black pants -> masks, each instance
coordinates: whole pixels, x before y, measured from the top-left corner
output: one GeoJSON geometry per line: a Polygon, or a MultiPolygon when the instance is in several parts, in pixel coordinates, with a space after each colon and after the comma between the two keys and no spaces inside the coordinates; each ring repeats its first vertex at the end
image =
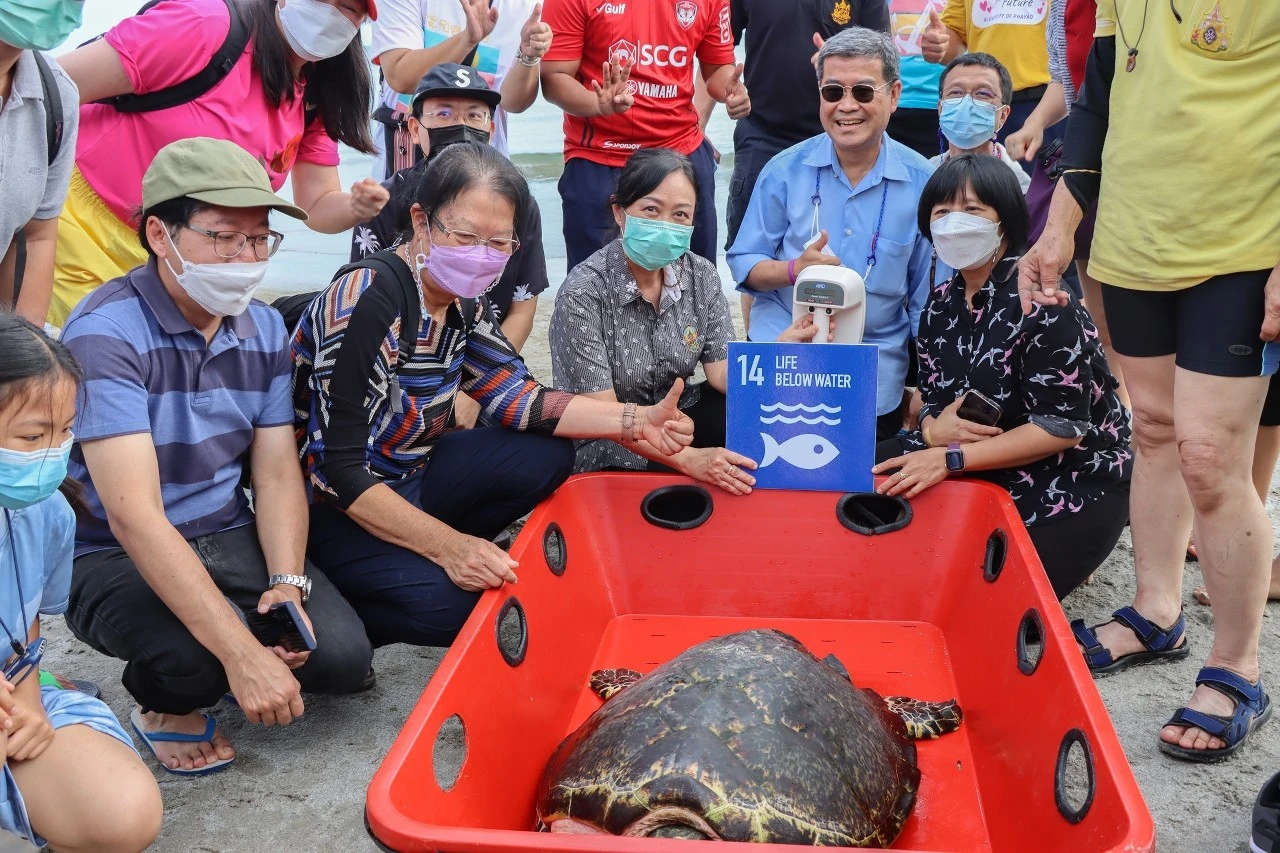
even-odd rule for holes
{"type": "MultiPolygon", "coordinates": [[[[447,646],[455,639],[481,594],[459,588],[435,561],[377,538],[332,504],[318,503],[312,506],[308,554],[327,574],[358,613],[375,648],[398,642],[424,646],[447,646]]],[[[425,470],[393,486],[401,496],[459,532],[489,541],[552,494],[571,474],[575,448],[570,440],[518,432],[496,426],[448,433],[435,445],[425,470]]]]}
{"type": "Polygon", "coordinates": [[[760,128],[748,117],[737,122],[734,134],[734,169],[729,186],[726,210],[727,239],[725,245],[726,250],[731,248],[742,222],[759,174],[771,159],[794,143],[770,134],[760,128]]]}
{"type": "MultiPolygon", "coordinates": [[[[558,187],[562,199],[563,215],[563,234],[566,248],[567,270],[571,270],[618,236],[618,230],[609,201],[616,190],[621,167],[611,167],[580,158],[573,158],[566,162],[558,187]]],[[[699,185],[690,250],[715,264],[718,220],[715,196],[715,163],[710,140],[705,140],[690,156],[699,185]]]]}
{"type": "Polygon", "coordinates": [[[945,147],[939,136],[939,114],[937,109],[911,108],[898,108],[890,117],[887,132],[892,139],[911,148],[926,158],[937,156],[945,147]]]}
{"type": "MultiPolygon", "coordinates": [[[[698,401],[682,411],[694,421],[694,435],[691,447],[700,448],[724,447],[726,443],[727,413],[727,397],[704,382],[701,387],[698,401]]],[[[672,468],[651,459],[648,463],[648,470],[658,472],[674,472],[672,468]]]]}
{"type": "MultiPolygon", "coordinates": [[[[101,653],[127,661],[121,683],[143,708],[160,713],[185,714],[214,705],[230,688],[221,662],[197,640],[153,590],[122,548],[88,553],[74,561],[67,623],[76,637],[101,653]]],[[[355,693],[369,671],[373,650],[356,613],[321,572],[308,564],[305,569],[313,584],[305,610],[315,629],[317,647],[303,666],[293,672],[304,692],[336,694],[355,693]]],[[[255,609],[270,576],[257,536],[256,524],[251,524],[188,541],[231,606],[244,610],[255,609]]]]}

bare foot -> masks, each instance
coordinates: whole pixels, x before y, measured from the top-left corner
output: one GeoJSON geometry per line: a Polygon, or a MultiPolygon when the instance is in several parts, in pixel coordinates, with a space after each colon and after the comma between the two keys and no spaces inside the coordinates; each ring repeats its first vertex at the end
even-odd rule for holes
{"type": "MultiPolygon", "coordinates": [[[[1280,601],[1280,576],[1273,571],[1271,583],[1268,594],[1268,601],[1280,601]]],[[[1199,604],[1206,606],[1211,606],[1210,598],[1205,586],[1201,585],[1194,589],[1192,596],[1199,604]]]]}
{"type": "MultiPolygon", "coordinates": [[[[1209,750],[1225,748],[1226,743],[1218,737],[1214,737],[1196,727],[1188,726],[1169,725],[1162,728],[1160,736],[1163,741],[1180,746],[1185,749],[1209,750]]],[[[1217,690],[1207,685],[1199,685],[1193,693],[1187,707],[1207,714],[1223,716],[1229,718],[1235,711],[1235,701],[1217,690]]]]}
{"type": "MultiPolygon", "coordinates": [[[[168,768],[188,770],[200,769],[217,760],[227,760],[234,757],[235,751],[231,743],[216,729],[212,742],[185,742],[151,741],[157,759],[168,768]]],[[[144,732],[167,732],[199,735],[204,733],[207,727],[206,720],[200,712],[184,715],[161,714],[152,712],[141,712],[144,732]]]]}

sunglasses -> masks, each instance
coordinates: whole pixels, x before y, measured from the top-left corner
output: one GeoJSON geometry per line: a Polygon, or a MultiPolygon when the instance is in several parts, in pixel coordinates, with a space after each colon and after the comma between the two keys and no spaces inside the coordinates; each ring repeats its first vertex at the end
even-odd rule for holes
{"type": "Polygon", "coordinates": [[[869,103],[873,101],[877,92],[891,85],[890,81],[878,87],[867,84],[857,84],[848,86],[832,83],[822,85],[819,90],[822,98],[829,103],[838,103],[844,99],[846,93],[851,93],[856,101],[863,104],[869,103]]]}

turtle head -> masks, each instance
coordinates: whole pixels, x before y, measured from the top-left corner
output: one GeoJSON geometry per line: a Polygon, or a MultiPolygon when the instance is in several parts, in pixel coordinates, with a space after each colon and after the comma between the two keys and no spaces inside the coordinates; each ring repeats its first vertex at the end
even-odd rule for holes
{"type": "Polygon", "coordinates": [[[640,680],[642,676],[639,672],[628,669],[606,669],[593,672],[590,678],[590,686],[602,699],[606,701],[624,689],[640,680]]]}

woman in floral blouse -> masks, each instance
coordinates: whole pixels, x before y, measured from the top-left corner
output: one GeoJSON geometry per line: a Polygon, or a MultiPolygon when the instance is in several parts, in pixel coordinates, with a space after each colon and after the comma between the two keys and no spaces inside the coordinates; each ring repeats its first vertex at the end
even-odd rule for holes
{"type": "Polygon", "coordinates": [[[1016,261],[1030,229],[1027,208],[1016,179],[997,158],[965,154],[950,159],[930,178],[921,195],[919,213],[921,233],[929,233],[939,260],[960,272],[932,291],[917,338],[920,365],[921,429],[878,445],[876,473],[894,472],[879,486],[879,492],[911,498],[951,475],[976,476],[1008,489],[1060,599],[1085,580],[1111,552],[1127,521],[1131,460],[1129,420],[1088,313],[1074,300],[1065,307],[1039,307],[1024,317],[1018,297],[1016,261]],[[992,427],[960,417],[957,412],[970,389],[985,396],[1002,410],[992,427]]]}

